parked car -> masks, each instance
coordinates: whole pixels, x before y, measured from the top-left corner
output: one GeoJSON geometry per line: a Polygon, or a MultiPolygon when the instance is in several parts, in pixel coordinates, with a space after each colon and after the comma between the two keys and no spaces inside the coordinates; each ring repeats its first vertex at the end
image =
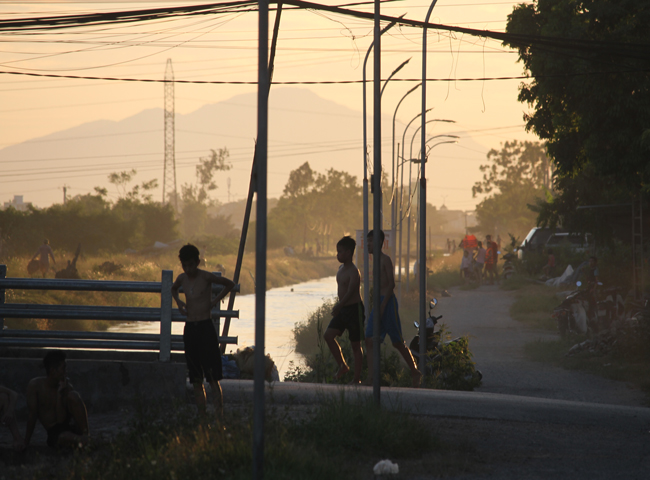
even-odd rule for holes
{"type": "Polygon", "coordinates": [[[540,253],[544,250],[547,240],[554,234],[562,232],[562,230],[554,228],[546,228],[537,227],[532,228],[522,243],[517,249],[517,255],[519,260],[523,260],[527,254],[534,253],[540,253]]]}
{"type": "Polygon", "coordinates": [[[567,247],[576,252],[583,252],[588,251],[592,244],[591,234],[589,233],[577,234],[579,233],[557,232],[551,235],[547,240],[545,244],[545,248],[565,248],[567,247]]]}

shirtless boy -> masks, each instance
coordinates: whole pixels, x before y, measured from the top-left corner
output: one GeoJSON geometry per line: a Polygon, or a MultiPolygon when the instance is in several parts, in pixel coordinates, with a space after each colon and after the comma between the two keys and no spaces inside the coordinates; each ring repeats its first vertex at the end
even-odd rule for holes
{"type": "Polygon", "coordinates": [[[352,261],[356,243],[351,237],[345,236],[337,244],[337,259],[341,264],[336,276],[339,301],[335,305],[332,311],[332,319],[324,335],[325,340],[339,368],[335,378],[339,379],[348,372],[349,368],[344,359],[337,339],[347,328],[354,358],[354,377],[352,383],[356,384],[360,383],[360,379],[362,367],[362,359],[361,338],[364,321],[364,307],[360,295],[360,276],[359,271],[352,261]]]}
{"type": "Polygon", "coordinates": [[[14,442],[13,445],[15,450],[19,451],[24,448],[24,441],[17,424],[14,413],[14,410],[17,398],[17,393],[3,386],[0,386],[0,423],[8,427],[12,434],[14,442]]]}
{"type": "Polygon", "coordinates": [[[26,396],[28,409],[28,417],[25,438],[25,448],[29,445],[38,418],[47,431],[47,445],[53,448],[64,446],[86,445],[88,438],[88,420],[86,408],[80,396],[73,388],[66,376],[66,353],[60,350],[49,350],[42,361],[46,371],[46,377],[36,377],[28,383],[26,396]]]}
{"type": "Polygon", "coordinates": [[[179,275],[172,286],[172,295],[176,302],[181,313],[187,317],[183,335],[185,350],[185,356],[191,382],[193,386],[197,405],[200,413],[204,415],[206,411],[206,396],[203,384],[203,378],[210,384],[213,394],[216,417],[221,418],[223,414],[223,395],[219,381],[222,377],[222,364],[217,333],[211,319],[211,311],[235,286],[232,281],[224,277],[217,276],[209,272],[199,269],[200,259],[198,248],[188,243],[179,250],[179,257],[184,273],[179,275]],[[224,286],[222,290],[212,299],[212,283],[224,286]],[[179,300],[179,290],[182,286],[186,301],[179,300]]]}
{"type": "MultiPolygon", "coordinates": [[[[415,364],[412,354],[406,346],[402,336],[401,323],[399,316],[397,299],[394,294],[395,281],[394,276],[394,269],[391,258],[379,250],[380,259],[380,344],[388,333],[394,347],[403,357],[411,372],[413,388],[418,388],[421,381],[422,375],[415,364]]],[[[373,365],[373,338],[374,326],[373,322],[376,314],[373,309],[370,314],[365,333],[368,363],[369,367],[369,383],[372,383],[373,365]]],[[[372,255],[374,250],[373,239],[373,231],[370,231],[367,238],[368,253],[372,255]]],[[[383,231],[379,230],[380,244],[383,244],[385,237],[383,231]]]]}

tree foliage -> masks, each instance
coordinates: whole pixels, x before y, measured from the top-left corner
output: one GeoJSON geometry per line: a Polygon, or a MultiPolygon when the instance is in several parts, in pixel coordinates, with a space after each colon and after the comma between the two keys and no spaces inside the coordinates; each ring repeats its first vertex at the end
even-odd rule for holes
{"type": "Polygon", "coordinates": [[[525,117],[527,127],[547,142],[548,153],[555,165],[557,198],[542,205],[540,220],[545,222],[571,224],[577,221],[575,206],[580,205],[629,201],[631,195],[649,191],[650,165],[650,83],[647,60],[636,60],[615,53],[625,51],[621,44],[650,45],[650,0],[539,0],[531,4],[519,4],[508,17],[507,32],[565,38],[566,48],[559,49],[536,45],[522,46],[514,43],[506,44],[517,49],[525,70],[534,79],[520,86],[519,100],[528,104],[532,109],[525,117]],[[572,40],[586,40],[595,42],[591,48],[572,49],[572,40]]]}
{"type": "Polygon", "coordinates": [[[327,247],[327,243],[332,237],[335,241],[343,235],[352,233],[361,223],[361,189],[355,177],[345,172],[331,169],[324,174],[313,171],[307,162],[291,172],[278,205],[269,213],[269,241],[273,238],[278,241],[291,245],[301,244],[302,250],[306,250],[308,242],[316,245],[316,251],[319,247],[327,247]]]}
{"type": "Polygon", "coordinates": [[[543,145],[539,142],[515,141],[503,143],[501,150],[492,149],[487,153],[488,164],[480,165],[484,177],[471,188],[474,197],[480,194],[490,194],[477,205],[476,212],[479,225],[476,230],[487,233],[510,233],[521,235],[529,230],[536,222],[537,213],[533,210],[538,202],[550,196],[552,173],[550,163],[543,145]]]}

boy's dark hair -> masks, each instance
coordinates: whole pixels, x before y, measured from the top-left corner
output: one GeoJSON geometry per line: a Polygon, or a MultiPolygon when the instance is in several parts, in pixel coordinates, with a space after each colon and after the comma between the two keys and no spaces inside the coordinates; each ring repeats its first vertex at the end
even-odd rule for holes
{"type": "MultiPolygon", "coordinates": [[[[379,233],[380,243],[384,244],[383,243],[385,239],[385,235],[383,231],[384,230],[378,230],[379,233]]],[[[374,230],[370,230],[367,236],[369,238],[374,235],[374,230]]]]}
{"type": "Polygon", "coordinates": [[[66,355],[64,351],[60,350],[51,350],[46,353],[43,359],[43,364],[47,374],[50,370],[57,367],[66,360],[66,355]]]}
{"type": "Polygon", "coordinates": [[[185,244],[179,251],[179,258],[181,262],[194,260],[198,262],[200,259],[200,255],[199,251],[197,247],[191,244],[185,244]]]}
{"type": "Polygon", "coordinates": [[[478,246],[482,248],[483,244],[482,246],[482,241],[478,241],[477,244],[478,246]]]}
{"type": "Polygon", "coordinates": [[[348,250],[349,250],[353,255],[355,250],[356,245],[356,241],[349,236],[344,236],[338,241],[337,246],[348,250]]]}

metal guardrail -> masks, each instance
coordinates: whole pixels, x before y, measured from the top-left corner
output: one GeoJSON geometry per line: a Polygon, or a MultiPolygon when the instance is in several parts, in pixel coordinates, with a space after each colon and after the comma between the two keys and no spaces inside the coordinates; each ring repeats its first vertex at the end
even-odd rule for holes
{"type": "MultiPolygon", "coordinates": [[[[46,279],[6,278],[6,265],[0,265],[0,347],[46,347],[92,349],[139,350],[159,350],[159,361],[170,361],[172,351],[183,351],[182,336],[171,334],[171,322],[183,322],[187,319],[178,310],[172,308],[171,288],[173,281],[173,271],[163,269],[161,282],[114,281],[46,279]],[[93,305],[59,305],[5,304],[5,289],[55,290],[161,293],[161,308],[133,307],[117,307],[93,305]],[[140,334],[113,332],[87,332],[8,330],[3,329],[4,317],[11,318],[35,318],[121,321],[160,321],[160,334],[140,334]]],[[[238,310],[213,310],[211,314],[213,320],[218,320],[222,317],[239,318],[238,310]]],[[[237,337],[220,337],[219,343],[237,343],[237,337]]],[[[218,292],[224,287],[213,284],[212,292],[218,292]]],[[[239,284],[235,290],[239,292],[239,284]]]]}

